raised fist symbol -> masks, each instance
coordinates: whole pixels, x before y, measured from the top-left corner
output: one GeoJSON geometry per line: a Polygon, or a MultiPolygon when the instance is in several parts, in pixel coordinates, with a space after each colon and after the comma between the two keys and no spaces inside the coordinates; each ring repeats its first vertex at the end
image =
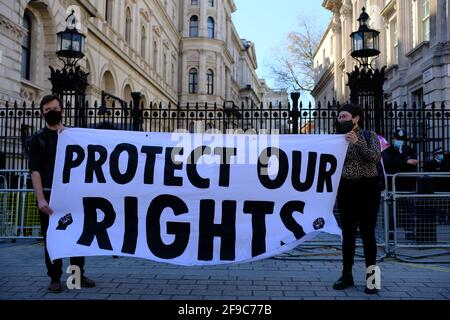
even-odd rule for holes
{"type": "Polygon", "coordinates": [[[66,214],[66,215],[59,219],[57,228],[55,229],[58,230],[66,230],[69,225],[72,224],[73,220],[71,215],[70,213],[66,214]]]}
{"type": "Polygon", "coordinates": [[[323,229],[323,228],[325,224],[325,221],[322,217],[317,219],[313,222],[313,226],[315,230],[323,229]]]}

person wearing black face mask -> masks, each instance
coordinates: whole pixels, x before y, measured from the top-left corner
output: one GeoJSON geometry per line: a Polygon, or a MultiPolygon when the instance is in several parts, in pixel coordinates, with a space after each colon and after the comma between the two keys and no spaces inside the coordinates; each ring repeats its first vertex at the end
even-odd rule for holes
{"type": "Polygon", "coordinates": [[[381,194],[379,187],[377,164],[381,158],[381,147],[376,133],[363,130],[364,118],[363,110],[359,105],[347,104],[340,108],[338,118],[337,133],[344,134],[349,144],[338,191],[337,202],[339,210],[343,243],[343,268],[342,275],[333,285],[334,290],[342,290],[354,286],[352,271],[354,260],[357,228],[359,224],[360,234],[363,242],[365,261],[367,269],[365,293],[370,294],[378,293],[378,289],[369,284],[367,280],[372,273],[369,268],[376,266],[376,255],[377,249],[375,235],[375,229],[381,194]]]}
{"type": "MultiPolygon", "coordinates": [[[[61,280],[62,272],[62,260],[58,259],[52,262],[49,257],[46,245],[46,238],[49,221],[49,217],[53,212],[49,205],[56,154],[56,149],[58,137],[58,133],[65,129],[62,123],[62,101],[56,95],[47,95],[42,100],[40,104],[41,113],[46,122],[46,126],[42,129],[36,132],[31,138],[29,144],[30,149],[29,156],[29,169],[31,173],[33,186],[38,204],[41,227],[45,245],[45,260],[48,276],[52,279],[47,291],[54,293],[62,292],[61,280]]],[[[84,276],[84,257],[71,257],[70,263],[79,267],[82,275],[81,284],[84,287],[94,287],[96,282],[84,276]]]]}

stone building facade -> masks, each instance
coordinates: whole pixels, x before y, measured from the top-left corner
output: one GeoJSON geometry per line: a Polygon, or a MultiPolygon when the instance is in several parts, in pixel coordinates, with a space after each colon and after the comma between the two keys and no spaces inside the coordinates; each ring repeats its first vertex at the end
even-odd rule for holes
{"type": "Polygon", "coordinates": [[[100,100],[102,91],[123,100],[131,101],[131,92],[141,92],[143,101],[147,106],[149,102],[176,103],[211,103],[240,105],[243,101],[256,104],[262,101],[267,90],[265,83],[256,76],[257,63],[254,43],[240,38],[232,20],[232,15],[237,9],[233,0],[2,0],[0,4],[0,101],[16,100],[37,101],[51,90],[49,65],[60,68],[64,65],[56,56],[56,33],[65,29],[68,8],[76,5],[80,26],[80,31],[87,36],[86,57],[80,61],[81,66],[89,73],[87,94],[89,99],[100,100]]]}
{"type": "Polygon", "coordinates": [[[314,62],[316,70],[313,96],[317,102],[325,103],[334,99],[341,102],[348,101],[350,93],[347,84],[348,80],[347,73],[354,69],[355,62],[351,56],[351,42],[350,33],[358,29],[358,20],[362,7],[366,7],[367,11],[371,18],[369,22],[370,27],[380,31],[380,49],[381,53],[374,66],[378,68],[386,66],[386,81],[384,85],[385,102],[401,104],[405,102],[411,106],[414,102],[418,105],[445,102],[450,104],[450,0],[324,0],[323,7],[333,12],[332,18],[328,27],[323,36],[314,56],[314,62]]]}

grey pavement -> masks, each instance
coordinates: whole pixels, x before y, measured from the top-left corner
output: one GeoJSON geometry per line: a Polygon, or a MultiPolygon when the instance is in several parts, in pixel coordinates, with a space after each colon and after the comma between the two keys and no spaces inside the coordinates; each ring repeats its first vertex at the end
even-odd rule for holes
{"type": "MultiPolygon", "coordinates": [[[[329,256],[329,260],[301,260],[288,255],[246,264],[204,267],[184,267],[154,262],[142,259],[121,257],[114,259],[110,256],[86,257],[86,275],[97,281],[97,287],[88,289],[70,290],[64,285],[69,274],[63,274],[64,291],[58,294],[47,293],[48,279],[45,268],[43,242],[35,240],[19,240],[15,243],[0,240],[0,300],[46,299],[62,299],[155,300],[368,300],[450,300],[450,264],[410,264],[387,258],[380,262],[382,290],[376,295],[367,295],[363,292],[365,283],[364,265],[360,258],[355,264],[354,273],[356,287],[341,291],[332,290],[332,283],[340,276],[341,264],[339,255],[329,256]]],[[[64,259],[63,272],[67,268],[69,261],[64,259]]]]}

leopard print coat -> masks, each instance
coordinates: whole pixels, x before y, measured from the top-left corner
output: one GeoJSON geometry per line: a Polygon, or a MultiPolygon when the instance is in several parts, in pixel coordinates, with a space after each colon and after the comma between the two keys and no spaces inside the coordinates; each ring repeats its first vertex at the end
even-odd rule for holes
{"type": "Polygon", "coordinates": [[[378,176],[377,165],[381,158],[381,150],[379,141],[376,133],[372,131],[368,144],[364,135],[364,130],[358,127],[355,131],[357,135],[357,141],[354,145],[350,143],[347,153],[343,170],[342,177],[346,179],[354,179],[369,178],[378,176]]]}

